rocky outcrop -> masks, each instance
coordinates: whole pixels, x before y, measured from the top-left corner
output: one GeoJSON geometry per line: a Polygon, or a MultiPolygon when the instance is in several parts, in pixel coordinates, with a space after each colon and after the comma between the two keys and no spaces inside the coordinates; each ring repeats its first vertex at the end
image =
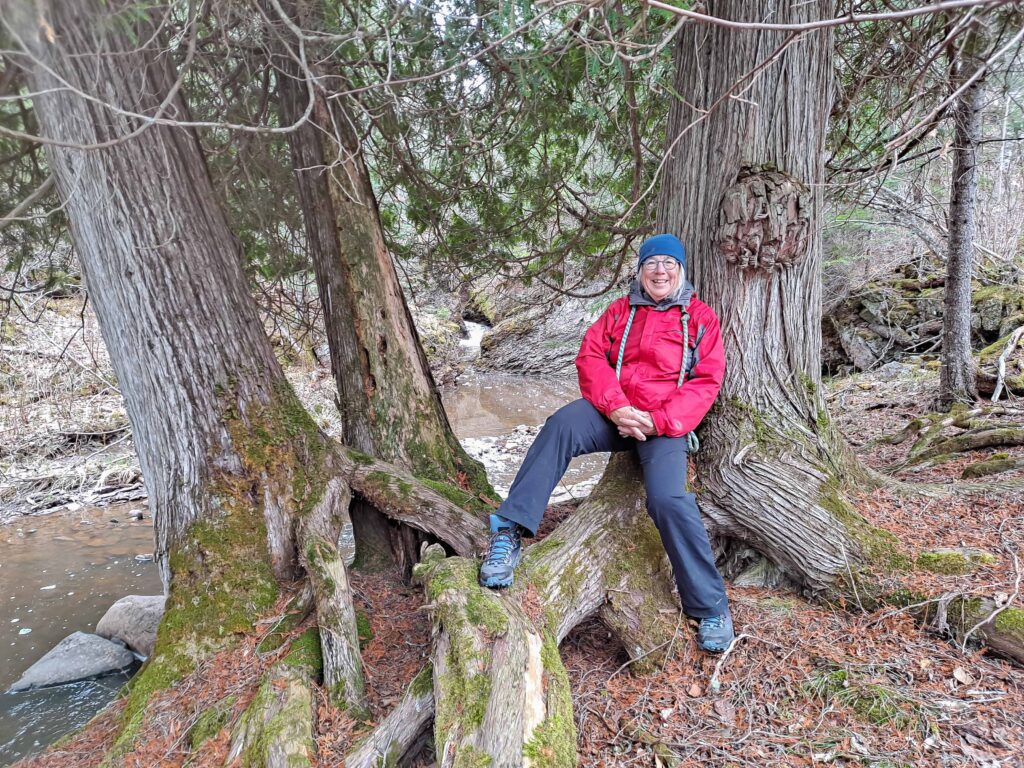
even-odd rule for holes
{"type": "Polygon", "coordinates": [[[98,622],[96,629],[96,634],[107,639],[118,640],[140,655],[148,657],[152,653],[156,638],[157,628],[164,611],[165,598],[161,595],[153,596],[129,595],[115,602],[98,622]]]}
{"type": "Polygon", "coordinates": [[[94,635],[77,632],[67,637],[27,670],[18,681],[13,684],[8,691],[13,692],[56,685],[89,679],[126,670],[135,663],[135,657],[128,649],[110,640],[94,635]]]}
{"type": "MultiPolygon", "coordinates": [[[[827,312],[823,320],[823,361],[827,368],[837,374],[850,369],[865,370],[913,355],[938,353],[942,327],[944,291],[941,277],[907,278],[893,276],[891,280],[874,282],[827,312]]],[[[1024,286],[1010,285],[976,286],[973,291],[971,324],[974,348],[981,350],[1024,324],[1024,286]]]]}
{"type": "MultiPolygon", "coordinates": [[[[540,375],[575,375],[574,361],[585,331],[614,299],[624,294],[625,289],[621,286],[597,298],[579,298],[555,295],[551,293],[513,294],[500,291],[473,294],[472,305],[480,308],[480,313],[492,322],[493,328],[482,338],[480,359],[474,365],[481,370],[540,375]]],[[[581,288],[580,293],[591,292],[581,288]]]]}

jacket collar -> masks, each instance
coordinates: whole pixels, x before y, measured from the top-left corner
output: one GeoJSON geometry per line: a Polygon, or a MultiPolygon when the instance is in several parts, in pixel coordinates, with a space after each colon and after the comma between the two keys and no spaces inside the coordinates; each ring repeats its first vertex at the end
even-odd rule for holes
{"type": "Polygon", "coordinates": [[[654,302],[641,287],[638,279],[634,279],[630,285],[628,297],[630,307],[652,307],[656,311],[664,311],[675,306],[686,309],[695,292],[694,288],[689,281],[685,281],[683,289],[678,297],[674,299],[669,297],[658,303],[654,302]]]}

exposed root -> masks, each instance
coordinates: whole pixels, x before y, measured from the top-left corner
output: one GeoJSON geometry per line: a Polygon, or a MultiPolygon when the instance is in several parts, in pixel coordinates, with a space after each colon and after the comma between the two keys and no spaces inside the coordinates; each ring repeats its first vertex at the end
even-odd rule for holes
{"type": "Polygon", "coordinates": [[[298,523],[299,560],[308,575],[313,589],[322,653],[325,685],[332,703],[341,708],[352,710],[356,717],[367,711],[364,679],[359,649],[357,621],[347,571],[335,543],[339,527],[338,510],[344,510],[346,519],[350,494],[347,483],[337,478],[328,483],[321,501],[317,508],[298,523]]]}
{"type": "Polygon", "coordinates": [[[973,479],[1013,471],[1024,468],[1024,458],[997,458],[993,456],[992,458],[966,466],[961,473],[961,479],[973,479]]]}
{"type": "Polygon", "coordinates": [[[926,450],[916,451],[905,466],[911,466],[947,455],[994,447],[1007,447],[1024,445],[1024,428],[1015,427],[972,429],[955,436],[933,442],[926,450]]]}
{"type": "Polygon", "coordinates": [[[477,563],[458,558],[444,558],[444,551],[437,544],[426,549],[423,561],[416,569],[416,576],[424,585],[434,611],[436,641],[433,656],[434,693],[436,702],[435,741],[439,767],[484,764],[501,768],[525,765],[529,758],[543,757],[538,764],[570,767],[576,765],[576,743],[567,678],[552,635],[529,618],[512,594],[501,594],[481,589],[476,583],[477,563]]]}
{"type": "Polygon", "coordinates": [[[259,691],[237,724],[233,732],[229,754],[225,764],[230,765],[239,759],[243,765],[263,766],[267,768],[299,768],[313,765],[316,750],[313,732],[313,697],[309,669],[302,665],[293,665],[284,661],[271,668],[259,691]]]}
{"type": "Polygon", "coordinates": [[[434,714],[434,693],[432,677],[432,668],[429,664],[415,678],[400,701],[382,722],[377,725],[373,732],[346,755],[344,764],[348,768],[376,768],[380,766],[395,766],[417,743],[428,727],[434,714]]]}
{"type": "Polygon", "coordinates": [[[391,519],[425,532],[442,541],[462,557],[473,557],[485,548],[487,541],[486,530],[482,522],[485,505],[474,495],[455,486],[424,482],[399,466],[349,450],[346,462],[348,466],[348,481],[353,491],[391,519]],[[469,513],[464,507],[477,508],[477,514],[469,513]]]}

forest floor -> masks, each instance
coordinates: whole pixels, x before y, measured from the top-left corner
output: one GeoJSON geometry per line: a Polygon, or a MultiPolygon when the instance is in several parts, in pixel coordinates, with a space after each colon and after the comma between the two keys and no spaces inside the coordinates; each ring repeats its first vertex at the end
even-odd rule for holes
{"type": "MultiPolygon", "coordinates": [[[[727,656],[706,656],[694,646],[692,627],[682,621],[665,669],[653,675],[637,676],[596,619],[579,626],[561,646],[574,694],[580,766],[708,765],[715,766],[1024,766],[1024,671],[970,643],[963,648],[932,628],[921,628],[906,612],[890,609],[867,611],[823,607],[783,588],[729,587],[739,640],[727,656]]],[[[833,418],[867,466],[909,485],[849,491],[848,498],[869,521],[896,534],[909,560],[937,548],[973,547],[996,556],[966,575],[914,570],[911,585],[927,594],[980,596],[1019,605],[1024,549],[1024,469],[969,482],[959,479],[965,466],[992,457],[997,448],[963,453],[943,462],[902,467],[915,440],[894,444],[879,441],[924,414],[936,386],[934,371],[890,365],[879,371],[833,380],[827,394],[833,418]]],[[[14,357],[45,362],[3,374],[22,379],[10,383],[0,456],[18,471],[30,471],[28,448],[42,433],[65,448],[86,442],[105,454],[123,438],[124,422],[112,404],[114,382],[104,378],[105,365],[89,365],[103,353],[98,335],[87,329],[78,333],[59,358],[63,341],[40,328],[4,342],[14,357]],[[38,389],[61,387],[77,400],[20,398],[27,376],[38,389]]],[[[430,650],[430,626],[420,590],[404,584],[394,571],[353,574],[357,603],[371,625],[362,650],[374,718],[382,718],[425,662],[430,650]]],[[[188,757],[188,732],[204,705],[224,697],[229,680],[238,713],[251,700],[264,670],[275,659],[254,652],[259,638],[249,638],[240,652],[213,660],[184,683],[156,697],[137,751],[126,760],[128,766],[181,766],[188,757]]],[[[55,767],[97,765],[113,732],[117,704],[82,735],[25,765],[55,767]]],[[[336,710],[321,695],[316,716],[320,766],[338,766],[355,736],[369,728],[336,710]]],[[[220,765],[229,745],[226,728],[189,765],[220,765]]],[[[79,469],[97,492],[115,485],[79,469]]],[[[315,398],[324,414],[332,405],[327,385],[315,398]]],[[[1019,413],[1007,406],[992,417],[1013,424],[1019,413]]],[[[547,529],[572,508],[553,508],[547,529]]],[[[64,490],[39,487],[60,505],[64,490]]],[[[1010,459],[1024,455],[1024,448],[998,448],[1010,459]]],[[[75,309],[63,313],[70,327],[81,322],[75,309]]],[[[432,764],[426,755],[416,765],[432,764]]]]}

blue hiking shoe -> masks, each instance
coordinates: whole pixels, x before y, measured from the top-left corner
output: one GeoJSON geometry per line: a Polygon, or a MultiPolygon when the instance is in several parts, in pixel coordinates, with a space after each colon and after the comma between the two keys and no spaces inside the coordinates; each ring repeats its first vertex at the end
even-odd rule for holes
{"type": "Polygon", "coordinates": [[[512,586],[514,568],[519,564],[522,552],[520,527],[515,523],[492,514],[490,519],[491,537],[479,573],[479,582],[481,586],[494,589],[512,586]]]}
{"type": "Polygon", "coordinates": [[[730,615],[728,613],[700,619],[697,635],[697,644],[703,651],[714,653],[722,653],[729,647],[734,638],[733,622],[730,615]]]}

